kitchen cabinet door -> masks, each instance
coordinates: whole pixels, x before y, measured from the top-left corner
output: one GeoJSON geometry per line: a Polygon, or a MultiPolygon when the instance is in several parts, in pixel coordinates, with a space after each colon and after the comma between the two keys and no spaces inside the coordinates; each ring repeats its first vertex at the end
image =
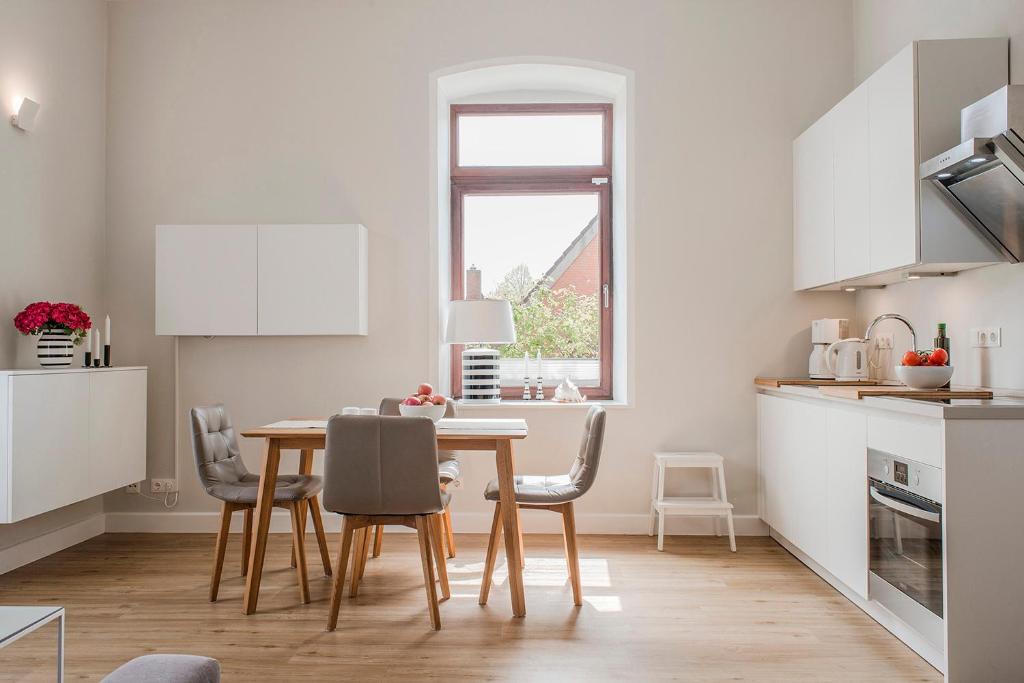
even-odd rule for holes
{"type": "Polygon", "coordinates": [[[868,510],[866,488],[867,421],[865,414],[856,411],[829,407],[827,411],[827,550],[823,567],[863,598],[867,599],[868,569],[868,510]]]}
{"type": "Polygon", "coordinates": [[[144,480],[146,476],[147,376],[146,369],[124,369],[90,373],[89,430],[89,484],[92,492],[101,493],[144,480]]]}
{"type": "Polygon", "coordinates": [[[341,225],[260,225],[258,229],[258,329],[260,335],[364,335],[368,333],[367,324],[367,232],[364,226],[356,224],[341,225]]]}
{"type": "Polygon", "coordinates": [[[832,117],[826,114],[793,142],[794,214],[794,290],[806,289],[830,283],[835,280],[834,255],[834,187],[832,117]]]}
{"type": "Polygon", "coordinates": [[[825,455],[827,418],[824,406],[802,401],[763,395],[759,410],[761,442],[760,463],[762,480],[763,518],[772,528],[821,564],[827,552],[827,520],[824,513],[826,501],[827,459],[825,455]]]}
{"type": "Polygon", "coordinates": [[[10,379],[10,444],[12,495],[11,521],[17,521],[85,499],[96,494],[89,486],[89,434],[90,372],[18,375],[10,379]]]}
{"type": "Polygon", "coordinates": [[[870,232],[869,236],[870,272],[878,272],[910,265],[917,262],[918,226],[917,218],[918,178],[916,91],[915,64],[916,44],[911,44],[883,66],[868,79],[869,158],[868,171],[870,182],[870,232]]]}
{"type": "Polygon", "coordinates": [[[155,286],[155,323],[157,335],[257,335],[257,234],[255,225],[161,225],[156,227],[155,286]]]}
{"type": "Polygon", "coordinates": [[[832,128],[834,153],[835,279],[843,280],[865,275],[870,272],[870,205],[869,147],[870,143],[868,86],[865,82],[839,103],[830,114],[834,119],[832,128]]]}

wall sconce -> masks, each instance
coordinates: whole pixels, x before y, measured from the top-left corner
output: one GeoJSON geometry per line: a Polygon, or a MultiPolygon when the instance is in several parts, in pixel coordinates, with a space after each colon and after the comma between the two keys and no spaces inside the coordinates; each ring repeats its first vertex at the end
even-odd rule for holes
{"type": "Polygon", "coordinates": [[[38,112],[40,107],[39,103],[26,97],[21,99],[20,103],[16,106],[16,112],[11,117],[11,124],[15,127],[26,132],[33,130],[38,112]]]}

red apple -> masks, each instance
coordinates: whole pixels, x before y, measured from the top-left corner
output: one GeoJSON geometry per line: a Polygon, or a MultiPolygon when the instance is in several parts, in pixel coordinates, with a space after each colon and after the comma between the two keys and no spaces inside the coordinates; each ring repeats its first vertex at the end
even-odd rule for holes
{"type": "Polygon", "coordinates": [[[429,403],[431,402],[431,396],[428,394],[421,394],[416,397],[424,404],[429,403]]]}
{"type": "Polygon", "coordinates": [[[446,397],[439,395],[432,395],[430,398],[431,403],[435,405],[445,405],[447,401],[446,397]]]}
{"type": "Polygon", "coordinates": [[[433,395],[433,387],[428,383],[421,383],[418,387],[416,394],[419,395],[425,395],[429,396],[433,395]]]}
{"type": "Polygon", "coordinates": [[[413,406],[421,406],[422,402],[419,398],[414,396],[410,396],[402,401],[402,405],[413,406]]]}

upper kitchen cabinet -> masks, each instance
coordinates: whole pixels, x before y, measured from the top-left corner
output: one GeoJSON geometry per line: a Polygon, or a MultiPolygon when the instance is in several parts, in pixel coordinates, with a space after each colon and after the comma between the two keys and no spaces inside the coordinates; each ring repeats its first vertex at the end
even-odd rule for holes
{"type": "Polygon", "coordinates": [[[919,163],[959,143],[959,110],[1008,82],[1008,39],[999,38],[918,41],[907,46],[794,141],[794,288],[799,290],[896,283],[912,272],[951,272],[1002,261],[1003,257],[980,237],[941,198],[931,184],[919,181],[919,163]]]}
{"type": "Polygon", "coordinates": [[[833,231],[821,227],[833,223],[833,174],[832,119],[826,117],[818,121],[803,135],[794,142],[793,153],[795,230],[794,235],[794,284],[796,289],[806,289],[829,283],[836,279],[833,258],[835,237],[833,231]]]}
{"type": "Polygon", "coordinates": [[[368,333],[368,237],[366,227],[357,224],[327,225],[156,226],[156,334],[181,336],[364,335],[368,333]]]}

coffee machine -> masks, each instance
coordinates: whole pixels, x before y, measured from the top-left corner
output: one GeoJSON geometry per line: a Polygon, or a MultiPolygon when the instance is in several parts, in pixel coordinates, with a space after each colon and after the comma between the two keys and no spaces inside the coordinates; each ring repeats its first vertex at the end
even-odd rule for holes
{"type": "Polygon", "coordinates": [[[829,370],[825,355],[829,345],[842,339],[846,339],[849,335],[849,319],[818,319],[811,322],[811,333],[812,349],[809,360],[809,377],[813,379],[833,379],[835,375],[829,370]]]}

